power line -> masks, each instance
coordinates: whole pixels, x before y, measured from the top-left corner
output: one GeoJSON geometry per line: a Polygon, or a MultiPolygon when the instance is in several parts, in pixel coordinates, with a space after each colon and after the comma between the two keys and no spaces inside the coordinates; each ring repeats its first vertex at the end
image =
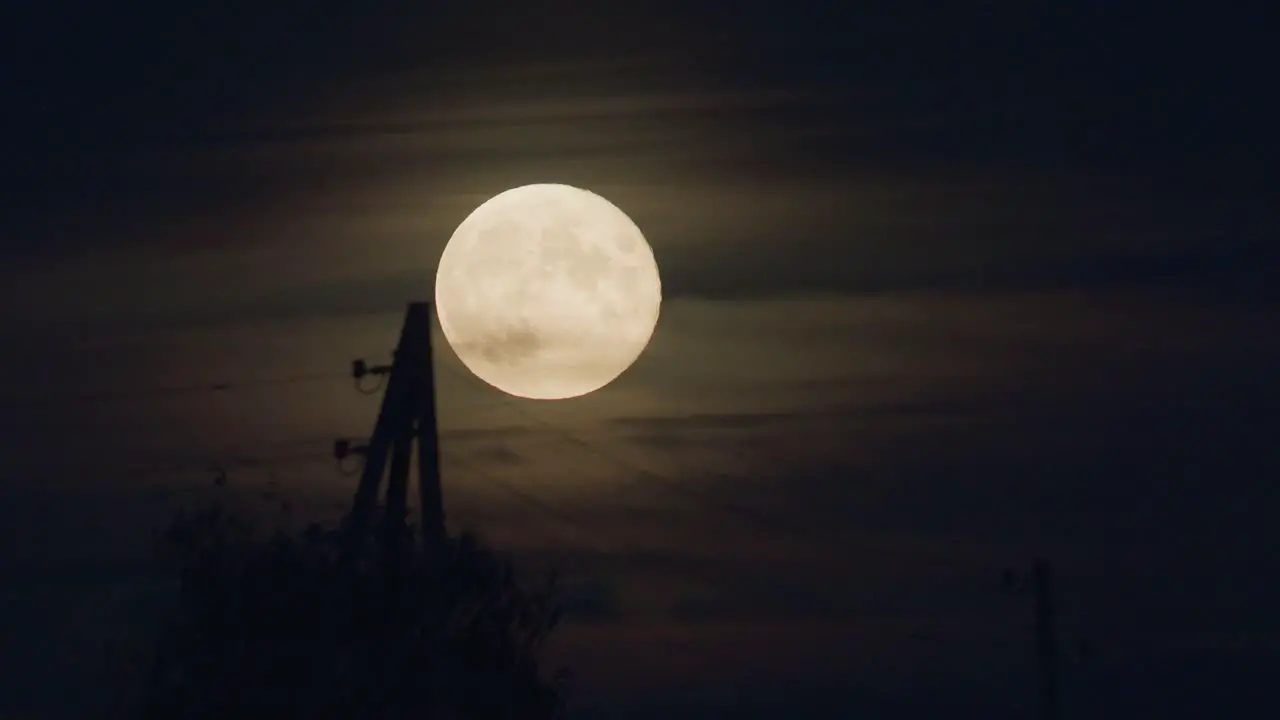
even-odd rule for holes
{"type": "MultiPolygon", "coordinates": [[[[314,450],[293,452],[215,453],[197,453],[125,466],[105,467],[100,463],[87,460],[59,465],[58,469],[66,471],[91,470],[95,473],[134,478],[149,478],[157,476],[207,473],[212,476],[237,470],[260,469],[271,469],[284,466],[324,460],[333,461],[331,452],[314,450]]],[[[262,448],[285,447],[298,443],[278,443],[261,446],[262,448]]]]}
{"type": "MultiPolygon", "coordinates": [[[[608,536],[608,531],[590,527],[573,515],[545,502],[471,461],[463,461],[469,468],[481,475],[498,489],[525,504],[586,540],[593,552],[601,554],[625,555],[638,549],[630,543],[618,541],[616,537],[606,542],[601,542],[601,535],[608,536]]],[[[720,579],[740,580],[745,579],[751,582],[766,582],[775,586],[785,586],[797,592],[812,592],[810,583],[787,580],[775,573],[764,574],[758,565],[750,561],[719,556],[714,558],[714,563],[698,570],[698,577],[705,582],[708,578],[707,572],[720,579]]]]}
{"type": "Polygon", "coordinates": [[[341,377],[350,377],[346,372],[323,372],[251,379],[141,388],[77,391],[51,391],[38,394],[0,396],[0,402],[12,405],[40,404],[55,401],[82,401],[128,399],[139,397],[215,393],[228,393],[257,388],[316,382],[341,377]]]}
{"type": "Polygon", "coordinates": [[[543,501],[532,494],[522,490],[506,480],[483,468],[475,462],[463,461],[470,470],[482,476],[498,489],[569,528],[576,534],[584,537],[597,551],[608,549],[601,546],[595,532],[590,529],[582,522],[573,516],[543,501]]]}
{"type": "MultiPolygon", "coordinates": [[[[497,402],[509,408],[528,420],[577,446],[618,467],[657,483],[708,508],[713,503],[717,509],[740,515],[766,530],[838,547],[849,547],[851,540],[827,535],[814,530],[812,525],[806,529],[780,522],[769,514],[739,503],[729,504],[718,498],[713,499],[706,493],[691,489],[688,485],[654,471],[639,466],[603,449],[552,423],[534,415],[504,396],[497,396],[497,402]]],[[[862,548],[875,551],[907,555],[918,561],[925,551],[914,551],[883,543],[868,543],[864,541],[857,544],[862,548]]],[[[941,564],[948,563],[947,559],[939,555],[932,559],[941,564]]],[[[452,373],[459,374],[456,370],[449,368],[452,373]]]]}
{"type": "Polygon", "coordinates": [[[298,464],[313,461],[323,460],[332,462],[334,459],[331,452],[324,452],[314,451],[310,452],[259,456],[234,456],[228,459],[225,467],[256,468],[272,468],[289,464],[298,464]]]}
{"type": "MultiPolygon", "coordinates": [[[[532,414],[517,405],[505,396],[496,396],[497,403],[514,411],[524,418],[577,446],[616,466],[643,477],[658,481],[684,495],[702,495],[698,493],[690,493],[686,486],[649,469],[640,467],[600,448],[584,440],[565,429],[532,414]]],[[[462,374],[456,370],[449,367],[449,371],[458,376],[462,374]]]]}

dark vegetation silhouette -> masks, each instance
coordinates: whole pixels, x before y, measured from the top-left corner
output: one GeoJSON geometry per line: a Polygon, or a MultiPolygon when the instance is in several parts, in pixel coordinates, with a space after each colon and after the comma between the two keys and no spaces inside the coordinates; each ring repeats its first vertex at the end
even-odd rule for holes
{"type": "Polygon", "coordinates": [[[113,718],[165,719],[270,717],[319,719],[552,718],[562,714],[564,693],[559,680],[545,677],[539,663],[542,646],[559,618],[555,574],[536,582],[523,580],[510,561],[469,532],[449,537],[438,554],[426,552],[409,525],[392,541],[383,532],[365,539],[353,555],[344,556],[347,535],[341,528],[312,523],[302,531],[264,530],[247,511],[216,502],[195,510],[179,511],[157,538],[162,556],[177,574],[176,595],[150,647],[115,672],[123,674],[109,714],[113,718]]]}

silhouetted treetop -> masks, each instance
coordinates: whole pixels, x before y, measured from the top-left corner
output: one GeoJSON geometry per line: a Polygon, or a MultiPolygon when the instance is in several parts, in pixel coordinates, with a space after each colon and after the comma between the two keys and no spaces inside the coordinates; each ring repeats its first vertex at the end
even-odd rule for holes
{"type": "Polygon", "coordinates": [[[178,514],[160,537],[163,552],[178,568],[178,595],[153,648],[115,710],[120,718],[240,718],[268,713],[274,718],[343,719],[387,718],[551,718],[562,706],[561,690],[540,673],[539,652],[558,619],[555,576],[533,585],[520,580],[509,561],[469,534],[449,538],[436,556],[428,556],[409,527],[394,546],[368,538],[352,556],[344,556],[345,532],[313,524],[300,533],[263,532],[244,516],[216,506],[178,514]]]}

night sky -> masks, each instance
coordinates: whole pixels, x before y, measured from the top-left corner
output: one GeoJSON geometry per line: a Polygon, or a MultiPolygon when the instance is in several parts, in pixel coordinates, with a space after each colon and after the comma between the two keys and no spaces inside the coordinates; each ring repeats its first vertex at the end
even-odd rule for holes
{"type": "Polygon", "coordinates": [[[355,489],[327,455],[334,437],[366,437],[378,406],[345,376],[353,358],[387,361],[406,301],[431,299],[435,265],[453,228],[488,196],[527,182],[561,182],[594,190],[626,211],[649,238],[662,273],[664,304],[653,342],[629,372],[599,392],[563,403],[511,399],[474,378],[436,334],[447,521],[478,530],[531,565],[558,564],[572,581],[568,620],[553,639],[552,656],[575,668],[578,705],[630,717],[1027,717],[1036,703],[1030,600],[1004,590],[999,573],[1046,556],[1055,566],[1065,654],[1086,640],[1097,653],[1064,669],[1066,706],[1080,718],[1266,716],[1278,709],[1265,684],[1280,672],[1280,583],[1276,576],[1280,464],[1276,109],[1265,19],[1215,5],[1080,2],[1056,9],[1029,3],[861,3],[530,0],[526,2],[88,3],[12,1],[0,9],[0,304],[0,452],[0,715],[83,717],[105,641],[147,621],[165,591],[147,576],[150,529],[176,504],[211,493],[218,467],[240,492],[278,489],[300,513],[336,518],[355,489]]]}

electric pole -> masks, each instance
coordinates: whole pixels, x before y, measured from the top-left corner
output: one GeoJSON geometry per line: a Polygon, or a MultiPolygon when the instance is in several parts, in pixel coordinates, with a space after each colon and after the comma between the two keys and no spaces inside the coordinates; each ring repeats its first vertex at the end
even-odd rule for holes
{"type": "MultiPolygon", "coordinates": [[[[432,315],[429,303],[409,303],[391,365],[368,367],[362,359],[352,362],[352,375],[357,382],[369,375],[387,378],[374,430],[368,445],[353,447],[345,440],[334,441],[334,456],[340,461],[350,454],[364,455],[364,466],[345,525],[344,565],[353,572],[370,535],[371,518],[384,471],[388,474],[385,503],[377,540],[381,546],[380,558],[389,599],[394,599],[400,593],[407,532],[408,485],[414,445],[417,444],[420,526],[428,571],[435,576],[427,598],[428,634],[426,641],[430,655],[431,680],[424,703],[433,718],[441,706],[444,689],[445,603],[441,561],[446,535],[439,467],[439,451],[431,341],[432,315]]],[[[390,635],[382,639],[389,650],[374,661],[381,665],[392,661],[390,647],[401,640],[390,635]]],[[[382,665],[377,672],[395,672],[382,665]]]]}
{"type": "Polygon", "coordinates": [[[1036,641],[1040,679],[1042,713],[1044,720],[1059,720],[1057,664],[1057,639],[1052,591],[1051,567],[1047,560],[1038,560],[1033,564],[1032,583],[1035,601],[1036,641]]]}
{"type": "MultiPolygon", "coordinates": [[[[1042,720],[1060,720],[1058,673],[1058,643],[1053,595],[1051,564],[1046,560],[1037,558],[1032,564],[1030,586],[1034,601],[1035,633],[1035,645],[1039,678],[1039,692],[1041,716],[1042,720]]],[[[1007,570],[1005,574],[1005,585],[1018,594],[1027,589],[1026,582],[1018,573],[1007,570]]]]}
{"type": "Polygon", "coordinates": [[[416,442],[418,453],[419,508],[423,546],[431,559],[435,559],[446,536],[439,468],[439,457],[431,339],[431,309],[429,303],[418,302],[409,304],[391,366],[368,367],[361,359],[353,362],[353,376],[357,381],[367,375],[386,376],[387,380],[378,417],[368,445],[354,448],[343,441],[335,442],[335,455],[340,459],[353,452],[364,455],[364,466],[346,523],[347,553],[353,560],[368,536],[373,509],[384,472],[389,475],[381,531],[382,548],[395,560],[401,547],[407,516],[409,475],[413,446],[416,442]]]}

